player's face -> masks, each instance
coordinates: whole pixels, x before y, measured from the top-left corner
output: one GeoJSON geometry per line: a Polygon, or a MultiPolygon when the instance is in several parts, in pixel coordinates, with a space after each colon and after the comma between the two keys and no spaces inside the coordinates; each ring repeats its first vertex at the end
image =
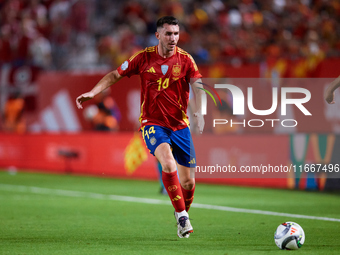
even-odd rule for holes
{"type": "Polygon", "coordinates": [[[164,24],[163,27],[156,32],[156,36],[163,50],[168,51],[166,52],[174,51],[175,47],[176,46],[179,39],[179,27],[178,25],[174,25],[164,24]]]}

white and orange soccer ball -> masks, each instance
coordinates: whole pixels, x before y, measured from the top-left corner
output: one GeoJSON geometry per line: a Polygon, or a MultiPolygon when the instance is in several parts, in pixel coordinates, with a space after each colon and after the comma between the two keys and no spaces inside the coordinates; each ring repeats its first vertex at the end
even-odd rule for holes
{"type": "Polygon", "coordinates": [[[300,248],[304,243],[305,239],[305,235],[304,231],[300,225],[294,222],[288,221],[279,225],[274,235],[274,240],[277,246],[281,249],[292,250],[296,250],[300,248]]]}

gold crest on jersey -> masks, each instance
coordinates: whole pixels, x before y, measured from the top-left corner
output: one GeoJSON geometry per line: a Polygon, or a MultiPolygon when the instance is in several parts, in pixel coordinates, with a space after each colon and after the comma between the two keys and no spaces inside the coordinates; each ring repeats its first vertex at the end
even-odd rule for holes
{"type": "Polygon", "coordinates": [[[181,72],[181,65],[176,64],[178,65],[173,65],[172,71],[172,75],[177,76],[179,76],[181,72]]]}

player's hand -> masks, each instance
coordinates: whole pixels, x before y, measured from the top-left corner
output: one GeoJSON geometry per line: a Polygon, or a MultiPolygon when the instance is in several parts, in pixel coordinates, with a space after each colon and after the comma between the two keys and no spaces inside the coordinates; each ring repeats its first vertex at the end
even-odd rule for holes
{"type": "Polygon", "coordinates": [[[328,89],[325,91],[324,98],[327,102],[329,104],[333,104],[335,103],[334,98],[334,96],[335,92],[330,90],[331,89],[328,89]]]}
{"type": "Polygon", "coordinates": [[[203,132],[204,127],[205,123],[203,115],[200,113],[194,113],[194,117],[198,118],[197,119],[197,123],[199,132],[201,135],[203,132]]]}
{"type": "Polygon", "coordinates": [[[76,104],[78,108],[79,109],[83,109],[82,103],[89,100],[93,98],[95,96],[90,92],[86,92],[88,93],[85,93],[81,95],[79,97],[78,96],[76,100],[76,104]]]}

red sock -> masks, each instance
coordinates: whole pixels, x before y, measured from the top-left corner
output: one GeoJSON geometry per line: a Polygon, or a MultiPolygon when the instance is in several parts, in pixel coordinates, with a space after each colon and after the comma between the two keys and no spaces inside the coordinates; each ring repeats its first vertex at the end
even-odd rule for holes
{"type": "Polygon", "coordinates": [[[163,171],[162,174],[162,178],[164,186],[167,191],[174,208],[176,212],[181,212],[185,210],[185,203],[183,197],[182,190],[177,176],[177,172],[175,171],[176,172],[167,173],[163,171]]]}
{"type": "Polygon", "coordinates": [[[185,203],[186,209],[187,213],[188,212],[193,201],[194,197],[195,185],[194,186],[191,190],[187,190],[185,189],[181,186],[182,191],[185,203]]]}

